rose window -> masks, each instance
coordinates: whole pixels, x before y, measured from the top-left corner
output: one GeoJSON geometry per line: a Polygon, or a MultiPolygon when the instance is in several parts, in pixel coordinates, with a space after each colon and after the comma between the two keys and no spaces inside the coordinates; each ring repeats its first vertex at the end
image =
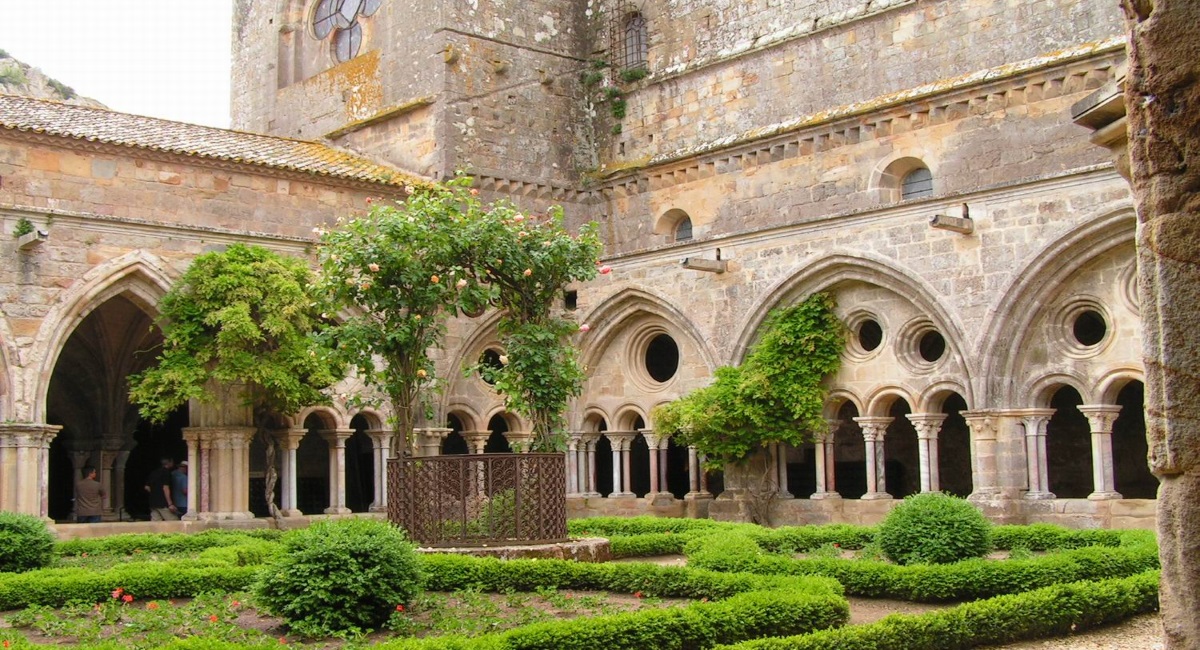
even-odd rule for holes
{"type": "Polygon", "coordinates": [[[360,18],[371,17],[380,7],[383,0],[320,0],[316,6],[312,18],[314,35],[319,39],[331,38],[334,56],[338,62],[345,62],[359,54],[363,38],[363,33],[360,18]]]}

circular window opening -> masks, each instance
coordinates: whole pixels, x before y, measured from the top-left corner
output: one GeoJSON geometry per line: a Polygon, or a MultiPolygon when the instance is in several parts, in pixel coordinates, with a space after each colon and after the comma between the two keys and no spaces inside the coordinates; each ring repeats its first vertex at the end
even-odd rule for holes
{"type": "Polygon", "coordinates": [[[858,330],[858,341],[863,350],[869,352],[874,350],[879,347],[882,342],[883,334],[882,329],[879,323],[872,319],[867,319],[860,324],[858,330]]]}
{"type": "Polygon", "coordinates": [[[480,376],[483,381],[490,385],[494,384],[495,380],[492,374],[503,367],[501,360],[499,351],[489,348],[483,352],[479,360],[480,368],[480,376]]]}
{"type": "Polygon", "coordinates": [[[656,335],[650,342],[645,352],[645,363],[646,369],[651,378],[660,383],[670,380],[677,373],[679,361],[679,349],[674,339],[665,333],[656,335]]]}
{"type": "Polygon", "coordinates": [[[1076,316],[1073,326],[1073,333],[1075,338],[1082,346],[1094,346],[1102,341],[1107,331],[1107,326],[1103,316],[1099,312],[1090,309],[1082,312],[1076,316]]]}
{"type": "Polygon", "coordinates": [[[944,337],[938,332],[933,330],[929,330],[922,335],[918,342],[918,351],[922,359],[928,362],[934,362],[940,359],[945,352],[946,344],[944,337]]]}

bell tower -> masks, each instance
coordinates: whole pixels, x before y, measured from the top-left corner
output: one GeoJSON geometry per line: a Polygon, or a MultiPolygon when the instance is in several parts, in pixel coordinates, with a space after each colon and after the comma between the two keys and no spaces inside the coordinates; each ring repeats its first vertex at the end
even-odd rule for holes
{"type": "Polygon", "coordinates": [[[237,0],[234,19],[233,126],[238,129],[309,140],[322,140],[429,177],[442,177],[459,169],[526,182],[572,182],[585,117],[579,75],[587,67],[587,0],[526,0],[520,3],[481,2],[477,0],[280,0],[272,3],[237,0]]]}

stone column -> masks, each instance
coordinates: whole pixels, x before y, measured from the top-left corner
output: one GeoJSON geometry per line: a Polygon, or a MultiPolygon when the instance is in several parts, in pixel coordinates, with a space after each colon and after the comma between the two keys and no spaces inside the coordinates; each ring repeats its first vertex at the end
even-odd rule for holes
{"type": "Polygon", "coordinates": [[[693,497],[699,494],[699,463],[698,454],[695,446],[688,446],[688,459],[689,491],[685,497],[693,497]]]}
{"type": "Polygon", "coordinates": [[[296,427],[273,432],[281,447],[280,470],[280,488],[281,502],[280,515],[286,517],[298,517],[302,515],[298,507],[298,497],[297,493],[298,479],[297,450],[303,438],[307,433],[307,429],[296,427]]]}
{"type": "Polygon", "coordinates": [[[477,431],[462,431],[460,434],[468,444],[470,452],[476,454],[483,454],[489,438],[492,432],[488,430],[481,430],[477,431]]]}
{"type": "Polygon", "coordinates": [[[1091,500],[1119,499],[1123,497],[1115,489],[1114,464],[1112,446],[1112,427],[1122,407],[1115,405],[1081,405],[1077,408],[1087,417],[1091,434],[1093,469],[1093,481],[1094,491],[1087,497],[1091,500]]]}
{"type": "Polygon", "coordinates": [[[326,514],[347,514],[351,512],[345,505],[346,494],[345,481],[345,444],[347,439],[356,432],[352,429],[342,428],[320,431],[321,436],[329,446],[329,467],[330,485],[329,496],[330,506],[324,510],[326,514]]]}
{"type": "Polygon", "coordinates": [[[48,501],[46,497],[48,486],[48,446],[61,428],[61,426],[30,423],[0,422],[0,510],[28,514],[43,517],[47,516],[48,501]]]}
{"type": "Polygon", "coordinates": [[[119,514],[125,510],[126,478],[126,469],[128,460],[131,454],[131,449],[123,449],[118,451],[114,459],[113,484],[111,490],[111,499],[112,509],[119,514]]]}
{"type": "Polygon", "coordinates": [[[1014,413],[1020,417],[1024,427],[1028,489],[1022,498],[1035,500],[1056,498],[1049,488],[1047,452],[1046,448],[1048,424],[1056,409],[1026,409],[1014,413]]]}
{"type": "Polygon", "coordinates": [[[648,497],[652,498],[660,493],[660,465],[659,446],[666,438],[654,434],[652,429],[642,429],[641,432],[648,446],[649,466],[649,478],[650,480],[648,497]]]}
{"type": "Polygon", "coordinates": [[[600,436],[599,432],[589,432],[582,435],[583,450],[581,454],[583,470],[581,493],[584,497],[596,498],[600,496],[596,489],[597,476],[596,469],[595,448],[600,436]]]}
{"type": "Polygon", "coordinates": [[[256,431],[253,427],[223,426],[208,427],[188,427],[183,430],[184,439],[189,441],[189,513],[197,515],[188,519],[251,519],[255,516],[249,511],[249,448],[256,431]],[[199,452],[195,466],[191,460],[193,445],[198,446],[199,452]],[[199,483],[198,499],[191,490],[194,481],[199,483]]]}
{"type": "MultiPolygon", "coordinates": [[[[416,439],[417,449],[417,455],[421,457],[431,457],[440,456],[443,443],[453,430],[449,428],[417,428],[412,431],[416,439]]],[[[389,432],[389,437],[393,432],[389,432]]]]}
{"type": "Polygon", "coordinates": [[[841,497],[836,488],[834,443],[836,432],[841,423],[836,420],[827,420],[827,430],[819,434],[815,439],[816,490],[810,498],[819,500],[824,499],[836,499],[841,497]]]}
{"type": "Polygon", "coordinates": [[[535,435],[533,431],[509,431],[504,434],[506,439],[515,453],[526,453],[530,451],[535,435]]]}
{"type": "Polygon", "coordinates": [[[199,495],[197,479],[201,467],[199,453],[199,443],[197,433],[184,428],[183,437],[187,447],[188,465],[187,482],[188,506],[187,513],[181,518],[186,521],[195,521],[199,519],[199,505],[197,499],[199,495]]]}
{"type": "Polygon", "coordinates": [[[970,429],[973,478],[973,491],[968,498],[974,500],[987,500],[999,497],[1001,493],[997,460],[997,440],[1000,423],[1000,414],[989,410],[961,411],[961,413],[970,429]]]}
{"type": "MultiPolygon", "coordinates": [[[[77,489],[78,481],[83,478],[83,469],[87,467],[91,466],[91,460],[92,452],[88,450],[77,450],[69,452],[73,470],[72,475],[73,484],[72,488],[73,492],[73,502],[71,514],[72,520],[75,521],[76,511],[77,489]]],[[[102,508],[104,504],[102,499],[102,508]]]]}
{"type": "Polygon", "coordinates": [[[773,448],[775,457],[777,492],[776,497],[782,499],[791,499],[795,497],[788,490],[788,474],[787,463],[788,447],[786,443],[778,442],[773,444],[773,448]]]}
{"type": "Polygon", "coordinates": [[[880,417],[869,416],[853,418],[862,428],[866,448],[867,490],[862,499],[866,500],[890,499],[893,497],[886,490],[884,442],[888,425],[893,421],[893,417],[880,417]]]}
{"type": "Polygon", "coordinates": [[[630,461],[629,455],[631,444],[637,432],[629,431],[623,432],[605,432],[613,448],[613,492],[609,497],[630,497],[634,496],[631,490],[630,461]]]}
{"type": "Polygon", "coordinates": [[[707,473],[703,465],[708,461],[706,455],[701,454],[698,459],[700,464],[699,475],[699,479],[700,495],[707,497],[712,497],[711,493],[708,490],[708,484],[707,473]]]}
{"type": "Polygon", "coordinates": [[[947,416],[940,413],[912,413],[905,416],[912,422],[917,432],[920,464],[920,492],[940,492],[939,462],[939,434],[943,423],[947,416]]]}
{"type": "MultiPolygon", "coordinates": [[[[369,512],[386,512],[388,505],[388,461],[391,456],[391,444],[395,432],[391,430],[367,430],[366,433],[372,442],[374,473],[374,498],[369,508],[369,512]]],[[[438,429],[442,432],[438,441],[444,441],[452,429],[438,429]]]]}
{"type": "Polygon", "coordinates": [[[566,462],[566,493],[568,497],[578,497],[583,490],[579,487],[581,483],[580,476],[579,452],[582,436],[582,432],[575,431],[569,433],[567,441],[566,462]]]}

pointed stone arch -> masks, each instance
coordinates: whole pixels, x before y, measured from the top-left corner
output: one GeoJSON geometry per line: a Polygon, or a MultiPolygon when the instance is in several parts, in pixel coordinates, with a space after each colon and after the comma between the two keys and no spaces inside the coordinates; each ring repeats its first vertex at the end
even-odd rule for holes
{"type": "Polygon", "coordinates": [[[43,323],[27,358],[32,361],[31,368],[35,373],[29,380],[33,393],[31,417],[40,421],[46,417],[46,403],[50,380],[64,344],[80,323],[94,310],[115,296],[122,295],[153,319],[159,315],[158,304],[170,287],[172,278],[165,264],[159,259],[141,249],[108,261],[93,268],[82,277],[81,281],[63,293],[43,318],[43,323]]]}
{"type": "Polygon", "coordinates": [[[740,334],[731,351],[729,362],[735,364],[741,362],[754,342],[759,337],[761,327],[771,310],[779,306],[793,304],[814,293],[829,289],[840,283],[855,281],[884,288],[908,299],[938,327],[946,340],[948,349],[961,356],[967,368],[970,357],[961,324],[936,298],[937,292],[915,273],[893,261],[867,254],[835,251],[776,283],[750,311],[737,330],[740,334]]]}
{"type": "MultiPolygon", "coordinates": [[[[1065,280],[1101,256],[1124,246],[1133,247],[1137,220],[1131,208],[1123,208],[1086,220],[1084,225],[1055,240],[1031,255],[1030,261],[1013,280],[1001,298],[985,318],[987,326],[979,343],[979,376],[987,385],[981,388],[989,397],[989,402],[1000,405],[1022,407],[1028,405],[1022,398],[1034,395],[1014,380],[1018,375],[1016,368],[1024,343],[1030,335],[1030,329],[1041,313],[1044,302],[1057,293],[1065,280]]],[[[1084,383],[1072,386],[1086,396],[1091,388],[1084,383]]],[[[968,403],[974,403],[968,395],[968,403]]]]}
{"type": "Polygon", "coordinates": [[[604,354],[615,336],[620,333],[629,320],[642,314],[660,319],[687,336],[702,354],[702,360],[710,370],[715,369],[718,356],[708,343],[708,339],[685,313],[676,308],[664,297],[644,288],[626,288],[607,298],[589,312],[583,321],[589,325],[590,330],[583,338],[580,359],[585,366],[593,366],[600,355],[604,354]]]}

